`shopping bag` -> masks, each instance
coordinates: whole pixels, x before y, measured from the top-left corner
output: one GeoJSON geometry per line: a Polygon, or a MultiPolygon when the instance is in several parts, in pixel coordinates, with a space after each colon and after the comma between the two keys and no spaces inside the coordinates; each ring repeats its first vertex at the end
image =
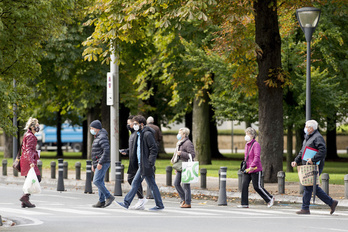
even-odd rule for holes
{"type": "Polygon", "coordinates": [[[23,187],[23,192],[26,194],[36,194],[41,193],[41,189],[40,184],[36,175],[34,168],[32,166],[29,171],[25,180],[23,187]]]}
{"type": "Polygon", "coordinates": [[[188,162],[182,162],[182,169],[181,182],[184,183],[197,183],[199,180],[199,162],[197,161],[192,161],[192,158],[190,153],[189,156],[190,158],[188,162]]]}
{"type": "Polygon", "coordinates": [[[314,182],[314,172],[316,171],[317,173],[316,178],[317,178],[316,182],[317,186],[319,184],[319,180],[318,165],[302,165],[297,167],[298,171],[298,175],[300,180],[300,183],[304,186],[313,186],[314,182]]]}

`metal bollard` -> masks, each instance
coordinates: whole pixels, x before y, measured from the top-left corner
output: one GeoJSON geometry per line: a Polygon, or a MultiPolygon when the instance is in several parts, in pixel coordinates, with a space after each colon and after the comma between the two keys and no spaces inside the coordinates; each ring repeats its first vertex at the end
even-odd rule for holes
{"type": "Polygon", "coordinates": [[[200,170],[201,179],[201,183],[200,185],[201,189],[205,189],[207,188],[206,181],[207,169],[203,168],[200,170]]]}
{"type": "Polygon", "coordinates": [[[92,166],[92,162],[91,160],[87,160],[86,163],[86,176],[85,189],[84,193],[88,193],[91,194],[92,192],[92,175],[91,170],[92,166]]]}
{"type": "Polygon", "coordinates": [[[220,181],[221,182],[220,185],[218,201],[218,206],[227,206],[226,188],[226,181],[227,167],[221,167],[220,170],[220,176],[221,174],[220,181]]]}
{"type": "Polygon", "coordinates": [[[167,166],[166,169],[166,186],[172,186],[172,166],[167,166]]]}
{"type": "Polygon", "coordinates": [[[56,162],[55,161],[51,161],[50,165],[51,167],[51,179],[55,179],[56,177],[56,162]]]}
{"type": "Polygon", "coordinates": [[[237,147],[235,147],[235,153],[237,153],[237,147]]]}
{"type": "Polygon", "coordinates": [[[75,165],[75,174],[76,180],[80,180],[81,178],[81,163],[80,162],[76,162],[75,165]]]}
{"type": "Polygon", "coordinates": [[[41,160],[38,160],[37,163],[38,168],[40,172],[41,178],[43,177],[42,169],[42,165],[43,165],[41,160]]]}
{"type": "Polygon", "coordinates": [[[2,174],[3,176],[7,176],[7,161],[8,160],[4,159],[2,161],[2,168],[3,166],[2,170],[2,174]]]}
{"type": "Polygon", "coordinates": [[[242,186],[243,182],[242,184],[243,177],[243,173],[239,168],[238,173],[238,191],[241,192],[242,192],[242,186]]]}
{"type": "Polygon", "coordinates": [[[218,180],[219,185],[218,189],[220,189],[221,177],[221,169],[219,169],[218,174],[219,179],[218,180]]]}
{"type": "Polygon", "coordinates": [[[63,172],[63,159],[58,159],[58,178],[57,191],[65,191],[64,185],[63,172]]]}
{"type": "Polygon", "coordinates": [[[115,181],[114,196],[122,196],[121,179],[121,172],[122,166],[121,168],[121,163],[120,161],[116,161],[115,164],[115,181]]]}
{"type": "Polygon", "coordinates": [[[328,195],[329,195],[329,174],[327,173],[322,173],[321,177],[322,181],[322,188],[324,192],[328,195]]]}
{"type": "Polygon", "coordinates": [[[348,147],[346,147],[347,155],[348,153],[348,147]]]}
{"type": "Polygon", "coordinates": [[[285,173],[284,171],[280,171],[277,173],[278,183],[278,193],[280,194],[284,194],[285,192],[285,173]]]}
{"type": "Polygon", "coordinates": [[[16,177],[18,177],[18,172],[14,167],[13,169],[13,175],[16,177]]]}
{"type": "Polygon", "coordinates": [[[68,177],[68,163],[69,162],[65,161],[63,163],[63,175],[64,179],[67,179],[68,177]]]}
{"type": "MultiPolygon", "coordinates": [[[[151,188],[147,185],[146,198],[149,199],[154,199],[153,196],[151,188]]],[[[155,179],[155,174],[156,168],[154,165],[154,177],[155,179]]]]}
{"type": "Polygon", "coordinates": [[[348,174],[344,176],[345,190],[345,198],[348,199],[348,174]]]}
{"type": "Polygon", "coordinates": [[[300,181],[299,183],[300,191],[299,189],[300,194],[303,194],[304,192],[304,187],[301,183],[300,181]]]}
{"type": "Polygon", "coordinates": [[[108,168],[105,174],[104,182],[105,180],[105,182],[109,182],[109,174],[110,168],[108,168]]]}
{"type": "Polygon", "coordinates": [[[125,165],[121,164],[121,183],[124,183],[124,166],[125,165]]]}

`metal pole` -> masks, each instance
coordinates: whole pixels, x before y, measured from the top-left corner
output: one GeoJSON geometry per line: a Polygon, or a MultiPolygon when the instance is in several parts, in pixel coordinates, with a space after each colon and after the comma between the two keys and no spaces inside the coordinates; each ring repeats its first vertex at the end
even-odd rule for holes
{"type": "Polygon", "coordinates": [[[310,69],[311,63],[311,50],[310,45],[311,47],[311,43],[309,40],[307,43],[307,62],[306,79],[306,121],[310,120],[311,118],[311,67],[310,69]]]}
{"type": "MultiPolygon", "coordinates": [[[[18,142],[16,137],[14,135],[13,137],[13,160],[15,160],[17,155],[18,147],[18,142]]],[[[17,112],[17,105],[15,104],[13,104],[13,125],[16,129],[17,127],[17,115],[16,110],[17,112]]],[[[13,87],[15,90],[16,86],[16,81],[17,80],[13,79],[13,87]]]]}

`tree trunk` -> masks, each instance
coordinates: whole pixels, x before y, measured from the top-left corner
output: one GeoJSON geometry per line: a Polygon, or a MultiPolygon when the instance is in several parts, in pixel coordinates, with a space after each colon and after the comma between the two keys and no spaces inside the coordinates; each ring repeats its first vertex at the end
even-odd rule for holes
{"type": "Polygon", "coordinates": [[[277,172],[283,170],[282,164],[283,150],[283,90],[277,77],[281,70],[281,42],[278,23],[277,12],[277,1],[273,0],[254,1],[256,37],[255,38],[258,47],[257,51],[258,72],[257,82],[259,93],[259,128],[261,151],[261,158],[264,174],[264,182],[277,182],[277,172]],[[271,79],[276,86],[268,86],[265,82],[271,79]]]}
{"type": "Polygon", "coordinates": [[[286,158],[287,166],[286,171],[289,172],[293,172],[293,167],[292,169],[291,162],[294,160],[293,155],[293,130],[292,132],[293,125],[289,125],[287,129],[287,154],[286,158]]]}
{"type": "MultiPolygon", "coordinates": [[[[3,132],[4,136],[4,158],[12,158],[13,156],[13,152],[12,154],[13,148],[13,136],[11,134],[3,132]]],[[[18,147],[20,146],[19,144],[18,147]]]]}
{"type": "Polygon", "coordinates": [[[193,134],[192,127],[193,115],[192,111],[190,112],[185,114],[185,128],[186,126],[189,130],[190,129],[189,139],[192,141],[193,141],[192,138],[192,132],[193,134]]]}
{"type": "Polygon", "coordinates": [[[209,103],[209,122],[210,132],[211,150],[211,158],[222,158],[224,157],[220,152],[218,148],[218,132],[217,128],[216,121],[213,117],[214,117],[214,112],[213,108],[209,103]]]}
{"type": "Polygon", "coordinates": [[[211,153],[210,155],[211,149],[210,140],[209,117],[209,113],[208,94],[204,90],[203,97],[199,97],[194,100],[193,107],[193,142],[196,153],[197,160],[203,165],[207,164],[211,164],[211,153]]]}
{"type": "MultiPolygon", "coordinates": [[[[130,112],[130,111],[124,104],[120,103],[120,109],[119,118],[120,122],[119,129],[119,148],[128,148],[129,144],[128,142],[129,138],[129,132],[127,128],[127,120],[129,116],[130,112]]],[[[122,159],[122,155],[120,155],[120,160],[122,159]]]]}
{"type": "Polygon", "coordinates": [[[62,141],[61,137],[62,121],[61,113],[60,109],[57,113],[57,158],[63,158],[62,141]]]}
{"type": "Polygon", "coordinates": [[[297,156],[302,148],[304,137],[304,133],[303,128],[296,128],[296,143],[295,152],[295,156],[297,156]]]}
{"type": "Polygon", "coordinates": [[[87,159],[87,154],[88,148],[87,150],[88,138],[89,129],[88,127],[87,120],[84,120],[82,124],[83,128],[83,138],[82,153],[82,157],[83,159],[87,159]]]}
{"type": "Polygon", "coordinates": [[[335,160],[339,159],[337,152],[337,146],[336,135],[337,137],[336,128],[336,119],[334,118],[328,117],[327,120],[327,133],[326,138],[327,150],[327,154],[326,159],[329,160],[335,160]]]}

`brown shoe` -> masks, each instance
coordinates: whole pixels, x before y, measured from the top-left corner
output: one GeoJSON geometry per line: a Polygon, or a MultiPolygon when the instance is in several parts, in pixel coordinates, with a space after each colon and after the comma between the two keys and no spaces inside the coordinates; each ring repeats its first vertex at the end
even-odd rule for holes
{"type": "Polygon", "coordinates": [[[30,194],[24,194],[20,199],[20,200],[22,203],[22,208],[29,207],[27,208],[32,208],[36,207],[34,203],[33,205],[29,200],[29,198],[30,194]]]}
{"type": "Polygon", "coordinates": [[[186,204],[186,203],[182,205],[181,208],[191,208],[191,205],[190,204],[186,204]]]}
{"type": "Polygon", "coordinates": [[[333,202],[331,206],[330,207],[331,209],[330,214],[332,215],[335,211],[336,208],[338,204],[338,201],[334,200],[333,201],[333,202]]]}
{"type": "Polygon", "coordinates": [[[180,207],[182,207],[185,203],[185,201],[181,201],[180,203],[180,207]]]}
{"type": "Polygon", "coordinates": [[[310,211],[308,210],[301,209],[301,210],[296,212],[296,214],[310,214],[310,211]]]}

